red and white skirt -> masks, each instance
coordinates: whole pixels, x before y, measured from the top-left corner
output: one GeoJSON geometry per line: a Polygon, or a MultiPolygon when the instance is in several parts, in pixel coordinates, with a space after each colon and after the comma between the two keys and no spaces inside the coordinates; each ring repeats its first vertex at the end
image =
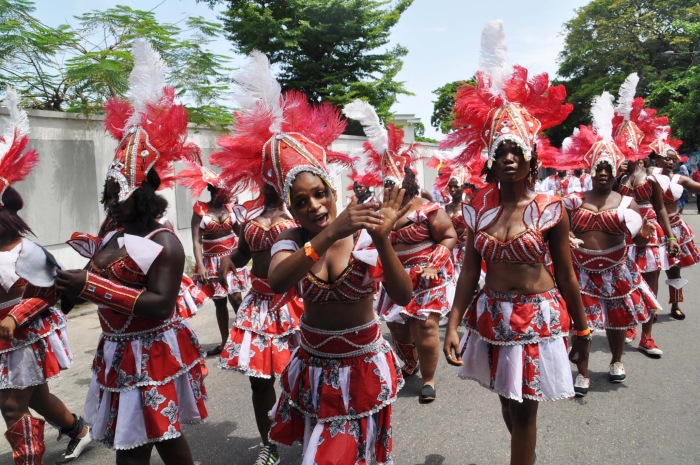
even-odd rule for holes
{"type": "MultiPolygon", "coordinates": [[[[28,387],[44,384],[48,381],[59,376],[60,372],[71,365],[73,358],[69,345],[66,332],[67,320],[64,314],[56,308],[50,308],[34,319],[29,324],[19,327],[15,331],[13,341],[0,340],[0,389],[24,389],[28,387]]],[[[12,307],[22,300],[18,299],[0,305],[0,310],[12,307]]]]}
{"type": "Polygon", "coordinates": [[[205,404],[206,394],[200,361],[204,359],[204,353],[195,334],[184,320],[174,319],[150,330],[128,333],[102,333],[93,362],[93,374],[85,405],[85,419],[91,426],[91,434],[94,440],[114,449],[123,450],[179,437],[182,423],[200,423],[208,417],[205,404]]]}
{"type": "Polygon", "coordinates": [[[270,289],[268,280],[252,275],[250,292],[245,296],[239,309],[228,339],[222,351],[219,364],[220,368],[238,371],[249,376],[265,378],[279,377],[289,362],[292,352],[298,345],[298,331],[304,304],[295,296],[294,290],[283,294],[276,294],[270,289]]]}
{"type": "Polygon", "coordinates": [[[630,239],[629,248],[629,255],[637,264],[641,272],[645,273],[662,270],[666,270],[670,267],[666,244],[665,235],[661,226],[658,222],[656,214],[651,206],[640,205],[640,212],[645,220],[654,227],[653,232],[648,243],[644,246],[636,246],[630,239]]]}
{"type": "MultiPolygon", "coordinates": [[[[227,295],[246,291],[249,284],[249,279],[247,267],[237,269],[236,272],[229,271],[227,274],[227,283],[228,289],[224,288],[219,282],[217,278],[221,257],[229,255],[237,246],[237,237],[234,233],[224,237],[211,240],[203,239],[202,243],[203,251],[203,263],[211,279],[207,282],[203,282],[196,280],[197,286],[208,296],[215,299],[228,297],[227,295]]],[[[194,273],[198,272],[196,265],[194,273]]]]}
{"type": "Polygon", "coordinates": [[[371,463],[392,464],[391,406],[403,384],[399,365],[389,344],[382,336],[378,320],[361,326],[340,331],[323,331],[301,324],[301,345],[294,353],[280,380],[282,393],[271,413],[272,425],[269,435],[273,442],[284,445],[303,442],[304,457],[302,465],[356,464],[365,465],[371,463]]]}
{"type": "Polygon", "coordinates": [[[582,248],[572,249],[572,257],[589,326],[593,331],[624,330],[635,327],[639,324],[648,321],[655,311],[659,311],[661,306],[641,274],[636,263],[630,259],[626,251],[627,244],[623,243],[610,249],[599,251],[582,248]]]}
{"type": "Polygon", "coordinates": [[[443,316],[447,314],[451,307],[451,301],[448,300],[449,286],[453,282],[454,270],[451,258],[439,271],[439,278],[431,280],[424,278],[418,274],[419,270],[427,265],[430,255],[436,245],[431,243],[425,243],[413,249],[396,253],[413,283],[413,298],[409,304],[404,307],[397,304],[389,297],[382,285],[380,289],[375,308],[378,315],[387,322],[404,323],[410,318],[425,320],[432,314],[443,316]]]}
{"type": "Polygon", "coordinates": [[[569,316],[563,299],[556,289],[538,294],[499,294],[487,288],[481,291],[468,310],[465,320],[467,330],[462,339],[460,348],[463,364],[457,374],[464,379],[472,379],[503,397],[521,402],[525,399],[539,401],[564,399],[574,396],[573,382],[565,338],[569,328],[569,316]],[[494,325],[488,325],[477,316],[489,319],[494,325]]]}
{"type": "Polygon", "coordinates": [[[177,301],[177,315],[182,319],[186,320],[194,316],[209,297],[200,289],[190,277],[183,273],[179,294],[177,301]]]}
{"type": "Polygon", "coordinates": [[[677,212],[669,216],[670,223],[680,248],[680,254],[676,257],[669,257],[670,266],[687,267],[694,265],[700,261],[700,251],[694,241],[694,235],[692,230],[688,224],[684,221],[677,212]]]}

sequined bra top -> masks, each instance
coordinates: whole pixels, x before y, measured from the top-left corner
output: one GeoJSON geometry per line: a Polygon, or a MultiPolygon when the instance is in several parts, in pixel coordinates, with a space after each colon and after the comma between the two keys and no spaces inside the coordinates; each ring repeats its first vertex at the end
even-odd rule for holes
{"type": "Polygon", "coordinates": [[[502,241],[494,237],[485,231],[497,220],[501,213],[502,207],[499,202],[499,195],[498,188],[494,185],[490,185],[477,193],[470,204],[463,204],[463,215],[467,226],[474,234],[474,246],[477,251],[486,262],[547,263],[548,247],[544,238],[544,233],[557,224],[561,220],[563,212],[562,202],[559,197],[546,194],[538,194],[526,208],[523,214],[523,219],[526,229],[507,241],[502,241]]]}
{"type": "Polygon", "coordinates": [[[409,222],[398,230],[391,231],[389,237],[391,243],[396,244],[400,243],[405,244],[415,244],[423,242],[431,238],[428,220],[428,215],[441,207],[435,203],[427,203],[421,205],[412,213],[408,216],[409,222]]]}
{"type": "Polygon", "coordinates": [[[624,195],[616,208],[598,211],[594,211],[582,207],[583,201],[579,196],[570,196],[563,199],[564,205],[571,213],[571,230],[575,233],[594,231],[600,231],[615,235],[624,235],[629,233],[634,237],[641,227],[642,223],[641,216],[635,211],[629,208],[633,198],[624,195]]]}
{"type": "Polygon", "coordinates": [[[220,222],[208,214],[208,206],[206,202],[197,201],[193,207],[194,213],[202,218],[200,226],[204,234],[210,234],[233,233],[234,220],[232,204],[226,204],[225,207],[228,212],[228,216],[224,221],[220,222]]]}
{"type": "MultiPolygon", "coordinates": [[[[363,300],[372,296],[375,290],[374,281],[372,274],[373,267],[372,262],[376,263],[376,251],[370,247],[371,241],[367,242],[368,236],[363,236],[364,232],[355,239],[355,245],[347,266],[337,278],[331,282],[319,278],[310,271],[301,280],[298,285],[299,295],[305,302],[321,303],[334,302],[351,302],[363,300]]],[[[273,255],[281,251],[288,251],[295,252],[300,248],[295,241],[286,239],[276,242],[272,248],[273,255]]]]}
{"type": "Polygon", "coordinates": [[[636,186],[627,185],[621,183],[618,188],[618,193],[624,196],[630,196],[641,206],[651,205],[653,189],[652,183],[657,180],[652,176],[647,176],[646,180],[643,184],[636,186]]]}
{"type": "Polygon", "coordinates": [[[297,227],[297,223],[292,219],[288,219],[267,227],[252,219],[246,223],[244,229],[244,237],[252,253],[271,249],[280,233],[285,230],[297,227]]]}

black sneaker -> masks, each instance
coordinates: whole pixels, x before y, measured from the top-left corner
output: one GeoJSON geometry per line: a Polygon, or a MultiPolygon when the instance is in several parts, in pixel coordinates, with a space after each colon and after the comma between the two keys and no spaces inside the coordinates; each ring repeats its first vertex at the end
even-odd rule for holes
{"type": "Polygon", "coordinates": [[[272,445],[267,446],[263,446],[256,461],[253,465],[276,465],[280,464],[280,459],[277,450],[276,446],[272,445]]]}
{"type": "Polygon", "coordinates": [[[419,403],[429,403],[433,402],[436,398],[436,394],[435,390],[432,386],[425,384],[427,385],[423,385],[419,398],[419,403]]]}

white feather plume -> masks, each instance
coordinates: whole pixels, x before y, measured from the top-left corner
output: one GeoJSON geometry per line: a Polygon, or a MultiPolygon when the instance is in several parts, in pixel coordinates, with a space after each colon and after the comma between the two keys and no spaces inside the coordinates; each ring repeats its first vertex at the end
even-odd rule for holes
{"type": "Polygon", "coordinates": [[[613,97],[609,92],[605,91],[599,96],[594,99],[591,110],[592,121],[593,129],[600,137],[606,141],[612,141],[612,131],[613,127],[612,122],[615,111],[613,103],[613,97]]]}
{"type": "Polygon", "coordinates": [[[562,153],[567,153],[570,151],[573,141],[573,137],[579,136],[578,135],[580,131],[579,128],[574,128],[572,135],[564,139],[562,143],[561,149],[562,153]]]}
{"type": "Polygon", "coordinates": [[[482,32],[481,39],[481,47],[479,69],[486,72],[491,78],[490,92],[494,95],[501,95],[505,82],[512,73],[507,63],[507,47],[503,21],[499,20],[494,20],[486,23],[482,32]]]}
{"type": "Polygon", "coordinates": [[[8,108],[9,112],[9,117],[3,118],[2,131],[2,138],[0,138],[0,157],[4,156],[14,142],[16,137],[20,138],[29,134],[30,131],[28,118],[26,113],[19,105],[20,99],[19,95],[14,88],[7,86],[4,102],[4,106],[8,108]]]}
{"type": "Polygon", "coordinates": [[[159,54],[146,39],[135,39],[132,46],[132,53],[134,60],[134,66],[129,77],[130,89],[130,96],[134,108],[134,112],[127,122],[127,127],[139,124],[141,119],[149,104],[156,104],[163,98],[167,66],[159,54]]]}
{"type": "Polygon", "coordinates": [[[388,148],[388,133],[372,105],[364,101],[358,99],[346,105],[342,110],[346,117],[359,121],[363,125],[363,130],[370,143],[376,152],[383,154],[388,148]]]}
{"type": "Polygon", "coordinates": [[[666,126],[662,126],[657,128],[655,131],[655,137],[660,140],[665,142],[668,141],[671,131],[671,127],[667,125],[666,126]]]}
{"type": "Polygon", "coordinates": [[[233,97],[242,109],[252,108],[256,103],[260,102],[272,113],[273,122],[269,130],[274,133],[279,133],[284,119],[283,112],[281,87],[272,72],[268,58],[261,52],[255,50],[250,53],[248,62],[238,70],[233,79],[237,85],[233,91],[233,97]]]}
{"type": "Polygon", "coordinates": [[[618,97],[617,106],[615,109],[616,113],[623,115],[625,122],[629,120],[636,91],[639,80],[637,73],[631,73],[626,79],[620,88],[618,97]]]}

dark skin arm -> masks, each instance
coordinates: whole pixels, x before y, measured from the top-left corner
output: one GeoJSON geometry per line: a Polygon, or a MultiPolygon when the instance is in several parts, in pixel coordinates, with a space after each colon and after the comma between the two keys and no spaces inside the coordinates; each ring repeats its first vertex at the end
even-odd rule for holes
{"type": "MultiPolygon", "coordinates": [[[[641,229],[637,235],[633,238],[633,242],[638,246],[642,247],[648,244],[650,238],[653,233],[654,227],[645,220],[643,220],[643,224],[641,229]]],[[[630,204],[629,208],[641,215],[639,208],[636,202],[633,200],[630,204]]]]}
{"type": "Polygon", "coordinates": [[[236,273],[236,268],[240,268],[246,265],[252,257],[252,253],[243,233],[244,228],[240,227],[238,234],[238,245],[236,249],[234,249],[231,255],[222,257],[219,265],[218,276],[219,282],[222,286],[227,287],[228,283],[227,284],[226,276],[229,271],[236,273]]]}
{"type": "MultiPolygon", "coordinates": [[[[430,233],[436,244],[442,245],[451,251],[457,243],[457,234],[454,228],[451,220],[443,208],[441,208],[428,214],[428,222],[430,233]]],[[[430,267],[426,267],[419,271],[419,274],[428,279],[438,279],[439,270],[430,267]]]]}
{"type": "Polygon", "coordinates": [[[444,341],[443,350],[448,363],[455,366],[459,366],[463,365],[459,348],[460,339],[457,330],[460,322],[463,318],[465,313],[475,296],[474,290],[478,288],[478,284],[480,276],[482,258],[476,250],[474,246],[474,236],[472,230],[466,230],[467,238],[465,245],[465,257],[460,274],[457,281],[455,294],[453,304],[450,313],[444,341]]]}
{"type": "MultiPolygon", "coordinates": [[[[164,247],[151,266],[147,275],[146,291],[139,296],[134,307],[134,315],[165,321],[170,317],[176,304],[180,288],[185,259],[185,254],[181,244],[176,237],[168,233],[160,233],[150,239],[164,247]]],[[[71,296],[77,296],[83,289],[86,279],[86,270],[70,270],[66,271],[58,270],[56,281],[56,287],[59,292],[71,296]]]]}
{"type": "Polygon", "coordinates": [[[685,188],[690,192],[696,194],[700,194],[700,183],[699,183],[688,177],[681,175],[678,180],[678,184],[685,188]]]}
{"type": "MultiPolygon", "coordinates": [[[[671,227],[668,215],[665,208],[663,200],[663,192],[660,185],[656,182],[652,182],[652,205],[657,216],[657,219],[668,239],[675,238],[675,236],[671,227]]],[[[677,241],[669,241],[668,248],[669,246],[669,256],[676,256],[680,251],[677,241]]]]}
{"type": "MultiPolygon", "coordinates": [[[[574,321],[574,326],[577,331],[583,331],[589,328],[580,294],[579,284],[574,272],[569,247],[569,220],[567,215],[563,215],[559,223],[550,229],[548,233],[548,240],[554,271],[555,282],[567,306],[568,311],[574,321]]],[[[580,363],[587,360],[590,347],[590,341],[574,337],[569,355],[570,360],[575,363],[580,363]]]]}
{"type": "Polygon", "coordinates": [[[196,266],[198,271],[197,276],[200,281],[204,282],[209,279],[208,273],[203,263],[203,256],[202,235],[200,225],[202,217],[193,212],[191,223],[191,230],[193,246],[193,253],[195,258],[196,266]]]}

